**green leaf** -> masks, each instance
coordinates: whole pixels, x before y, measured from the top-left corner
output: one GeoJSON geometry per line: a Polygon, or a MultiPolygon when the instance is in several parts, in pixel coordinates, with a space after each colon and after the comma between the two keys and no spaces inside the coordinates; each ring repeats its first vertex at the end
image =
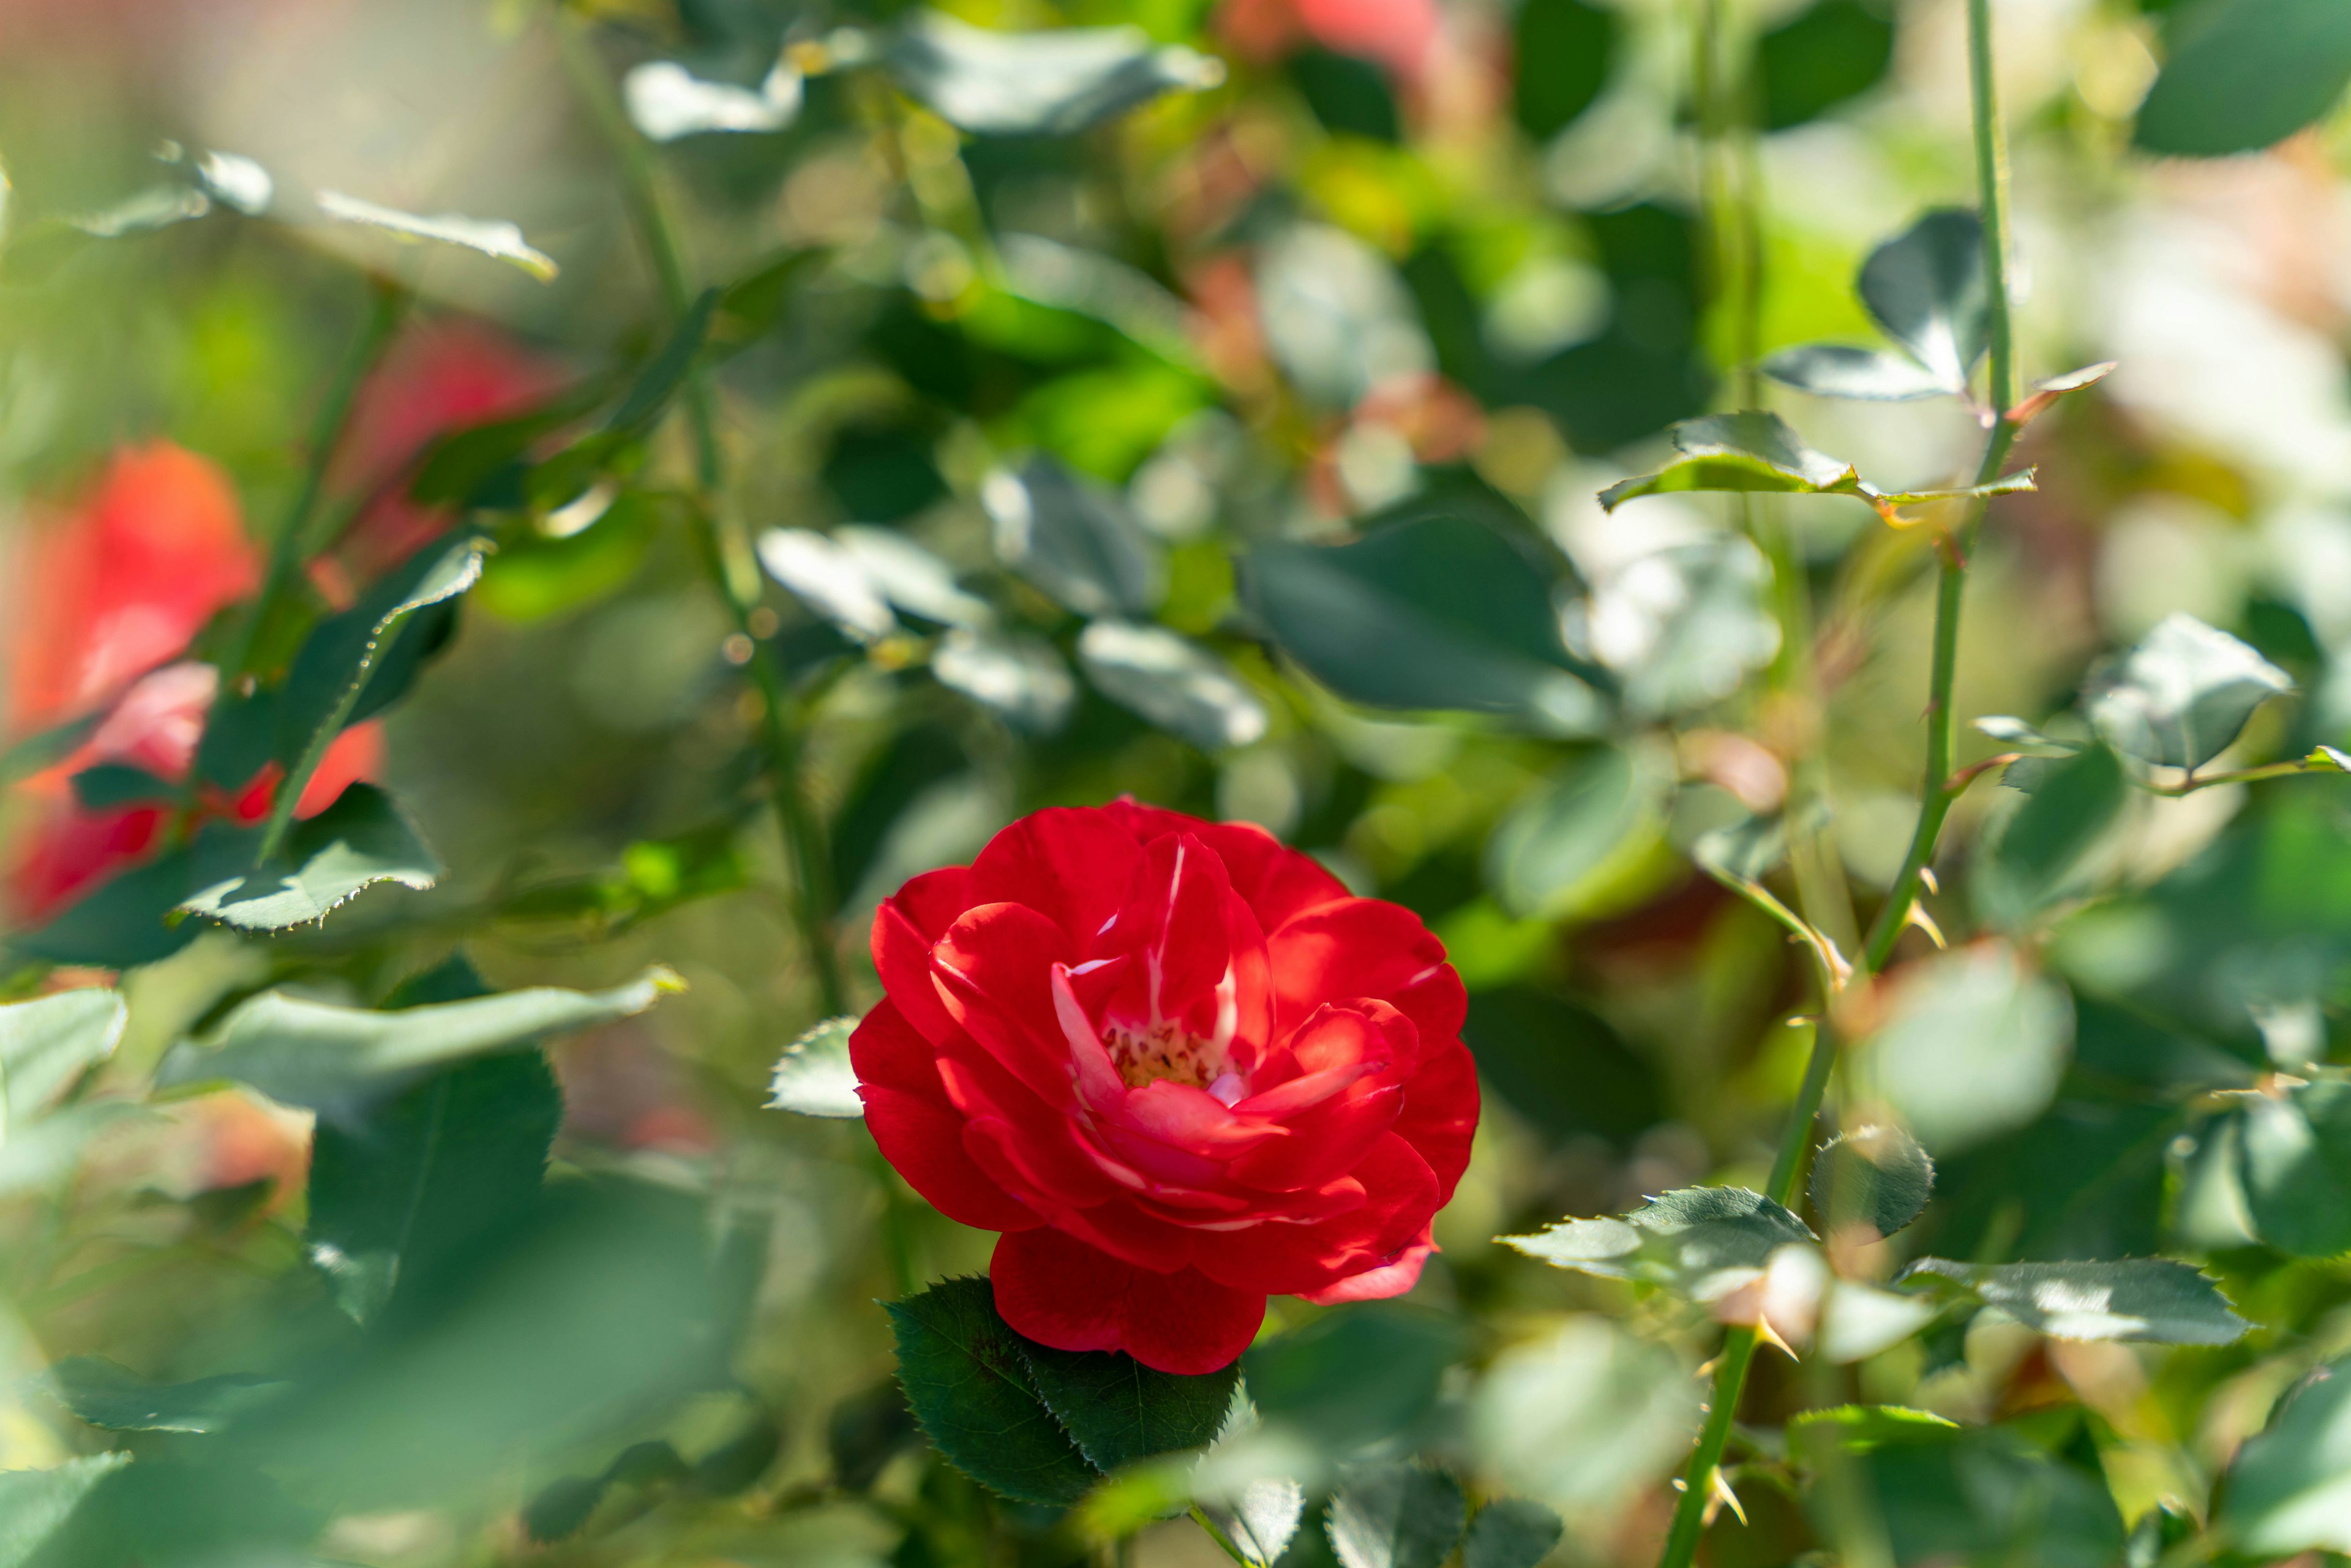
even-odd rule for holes
{"type": "Polygon", "coordinates": [[[1335,1452],[1346,1452],[1380,1442],[1420,1419],[1434,1406],[1444,1372],[1468,1349],[1461,1323],[1427,1309],[1382,1301],[1350,1305],[1329,1312],[1303,1326],[1253,1345],[1241,1360],[1249,1392],[1266,1421],[1301,1433],[1335,1452]],[[1379,1376],[1364,1376],[1366,1367],[1379,1367],[1379,1376]]]}
{"type": "Polygon", "coordinates": [[[1056,1506],[1077,1502],[1100,1478],[1042,1401],[1030,1375],[1022,1341],[998,1316],[989,1282],[984,1279],[952,1279],[906,1301],[888,1303],[902,1382],[921,1427],[942,1454],[973,1479],[1013,1500],[1056,1506]]]}
{"type": "Polygon", "coordinates": [[[863,1117],[863,1103],[858,1093],[858,1082],[849,1056],[849,1040],[860,1021],[856,1017],[841,1017],[823,1020],[801,1034],[786,1051],[772,1073],[768,1106],[811,1116],[849,1119],[863,1117]]]}
{"type": "Polygon", "coordinates": [[[1535,1568],[1557,1545],[1564,1533],[1564,1524],[1557,1513],[1540,1503],[1522,1498],[1500,1498],[1481,1508],[1472,1521],[1462,1547],[1462,1568],[1535,1568]]]}
{"type": "Polygon", "coordinates": [[[49,1469],[0,1471],[0,1568],[24,1568],[50,1539],[63,1530],[89,1494],[105,1478],[131,1462],[129,1454],[111,1452],[74,1458],[49,1469]]]}
{"type": "Polygon", "coordinates": [[[273,1398],[287,1386],[283,1382],[251,1375],[225,1375],[174,1384],[156,1384],[104,1357],[79,1354],[54,1364],[43,1376],[49,1392],[80,1422],[109,1430],[209,1434],[224,1430],[242,1413],[273,1398]]]}
{"type": "Polygon", "coordinates": [[[400,211],[334,191],[320,191],[317,196],[318,209],[337,221],[371,228],[408,242],[430,241],[461,247],[513,265],[541,282],[552,281],[559,270],[555,261],[528,244],[520,227],[509,221],[479,219],[451,214],[426,216],[400,211]]]}
{"type": "Polygon", "coordinates": [[[1061,728],[1076,698],[1076,686],[1066,664],[1050,643],[1036,639],[956,627],[941,639],[933,652],[931,671],[939,683],[994,710],[1017,728],[1032,734],[1050,735],[1061,728]]]}
{"type": "Polygon", "coordinates": [[[1689,1364],[1665,1344],[1645,1341],[1605,1317],[1579,1312],[1569,1316],[1546,1336],[1507,1348],[1486,1372],[1468,1403],[1468,1437],[1480,1470],[1583,1521],[1591,1514],[1605,1519],[1684,1462],[1700,1425],[1702,1385],[1689,1364]]]}
{"type": "Polygon", "coordinates": [[[178,907],[249,931],[275,931],[319,921],[370,885],[388,881],[419,891],[434,886],[443,868],[389,796],[371,785],[352,784],[326,810],[294,825],[278,854],[257,865],[253,862],[253,832],[210,830],[199,840],[197,887],[178,907]]]}
{"type": "Polygon", "coordinates": [[[2264,1428],[2243,1444],[2227,1473],[2217,1521],[2237,1550],[2270,1560],[2306,1551],[2351,1552],[2351,1356],[2320,1365],[2280,1403],[2264,1428]]]}
{"type": "Polygon", "coordinates": [[[2111,748],[2099,744],[2053,764],[2020,807],[1996,828],[1971,890],[1982,909],[2011,930],[2028,925],[2038,914],[2078,889],[2081,867],[2122,814],[2130,791],[2119,759],[2111,748]]]}
{"type": "Polygon", "coordinates": [[[423,450],[409,485],[409,496],[425,505],[466,507],[499,502],[513,504],[520,500],[518,479],[533,446],[583,412],[575,397],[567,394],[542,407],[506,418],[474,424],[439,435],[423,450]]]}
{"type": "Polygon", "coordinates": [[[1950,392],[1964,392],[1974,366],[1986,351],[1990,339],[1990,298],[1984,274],[1983,230],[1976,213],[1943,208],[1925,214],[1907,231],[1880,246],[1863,265],[1856,283],[1863,303],[1884,331],[1950,392]]]}
{"type": "Polygon", "coordinates": [[[1906,357],[1868,348],[1826,343],[1799,346],[1776,352],[1761,362],[1761,372],[1781,383],[1818,396],[1865,401],[1907,402],[1952,394],[1956,391],[1941,377],[1906,357]]]}
{"type": "Polygon", "coordinates": [[[200,783],[234,794],[242,793],[276,757],[279,693],[272,688],[258,687],[242,694],[233,691],[218,696],[208,711],[193,764],[193,777],[200,783]]]}
{"type": "Polygon", "coordinates": [[[1659,473],[1622,481],[1600,493],[1601,506],[1609,511],[1631,499],[1657,494],[1702,490],[1751,492],[1859,494],[1860,478],[1853,466],[1811,448],[1775,413],[1753,411],[1701,417],[1676,424],[1670,434],[1680,458],[1659,473]]]}
{"type": "Polygon", "coordinates": [[[504,541],[498,552],[486,561],[481,583],[473,591],[473,601],[494,615],[513,622],[542,622],[611,597],[635,580],[658,539],[664,518],[674,508],[665,498],[629,491],[619,496],[590,522],[572,532],[551,534],[536,530],[504,541]]]}
{"type": "Polygon", "coordinates": [[[2234,1343],[2251,1326],[2233,1312],[2215,1284],[2190,1265],[2165,1259],[1979,1265],[1929,1257],[1915,1260],[1899,1278],[1906,1281],[1923,1275],[1952,1281],[2036,1331],[2060,1339],[2215,1345],[2234,1343]]]}
{"type": "Polygon", "coordinates": [[[1561,577],[1557,569],[1493,527],[1466,517],[1437,516],[1392,522],[1347,545],[1266,544],[1256,548],[1240,564],[1243,600],[1285,652],[1323,685],[1349,699],[1385,709],[1474,711],[1505,715],[1556,735],[1596,734],[1606,723],[1605,706],[1562,643],[1553,596],[1561,577]]]}
{"type": "Polygon", "coordinates": [[[1626,855],[1640,855],[1653,842],[1674,784],[1669,764],[1661,753],[1647,746],[1601,745],[1570,759],[1552,778],[1528,793],[1495,830],[1485,852],[1485,881],[1505,910],[1522,918],[1563,913],[1592,885],[1604,883],[1626,855]]]}
{"type": "Polygon", "coordinates": [[[1023,1340],[1020,1344],[1036,1391],[1092,1466],[1107,1474],[1152,1456],[1203,1448],[1215,1439],[1231,1406],[1241,1372],[1238,1362],[1219,1371],[1201,1375],[1171,1375],[1145,1366],[1123,1353],[1061,1351],[1023,1340]]]}
{"type": "Polygon", "coordinates": [[[2335,0],[2220,0],[2180,17],[2166,63],[2140,107],[2133,139],[2139,148],[2161,155],[2220,157],[2269,146],[2325,115],[2351,81],[2351,17],[2335,0]]]}
{"type": "Polygon", "coordinates": [[[120,995],[111,988],[86,988],[0,1007],[0,1139],[5,1139],[48,1108],[83,1072],[110,1058],[122,1037],[129,1014],[120,995]]]}
{"type": "Polygon", "coordinates": [[[7,787],[62,762],[80,747],[107,716],[100,710],[15,740],[0,752],[0,787],[7,787]]]}
{"type": "Polygon", "coordinates": [[[1565,1219],[1532,1235],[1498,1238],[1503,1244],[1557,1267],[1600,1276],[1655,1283],[1692,1300],[1711,1301],[1762,1270],[1779,1247],[1815,1241],[1813,1232],[1787,1208],[1746,1188],[1694,1186],[1662,1194],[1621,1218],[1565,1219]]]}
{"type": "Polygon", "coordinates": [[[1949,1434],[1959,1429],[1956,1422],[1928,1412],[1898,1406],[1844,1406],[1802,1412],[1789,1419],[1786,1431],[1791,1455],[1815,1468],[1833,1454],[1857,1455],[1891,1446],[1938,1443],[1949,1434]]]}
{"type": "Polygon", "coordinates": [[[178,917],[177,906],[193,890],[196,855],[191,845],[114,874],[39,925],[7,937],[8,949],[22,958],[110,969],[129,969],[164,959],[186,946],[204,928],[197,923],[178,917]]]}
{"type": "Polygon", "coordinates": [[[430,643],[449,630],[445,615],[424,614],[457,598],[479,580],[486,544],[478,536],[461,535],[427,545],[371,590],[358,605],[319,624],[304,642],[287,675],[279,706],[277,754],[287,768],[259,843],[265,858],[282,844],[298,802],[329,747],[343,728],[381,710],[404,693],[430,643]]]}
{"type": "Polygon", "coordinates": [[[1449,1475],[1416,1465],[1395,1465],[1358,1475],[1332,1500],[1326,1518],[1326,1532],[1343,1568],[1440,1568],[1462,1535],[1466,1507],[1459,1486],[1449,1475]]]}
{"type": "Polygon", "coordinates": [[[77,802],[86,810],[98,810],[172,801],[179,797],[179,788],[144,769],[120,763],[100,763],[76,772],[69,781],[77,802]]]}
{"type": "Polygon", "coordinates": [[[1092,683],[1107,696],[1207,752],[1249,745],[1265,737],[1270,720],[1263,704],[1220,657],[1199,644],[1155,624],[1101,619],[1089,624],[1077,641],[1078,662],[1092,683]]]}
{"type": "Polygon", "coordinates": [[[1040,454],[1030,456],[1019,470],[998,470],[982,486],[982,500],[992,521],[994,547],[998,557],[1053,599],[1083,616],[1143,613],[1155,608],[1165,594],[1165,570],[1158,547],[1136,521],[1122,499],[1093,482],[1076,476],[1052,457],[1040,454]]]}
{"type": "Polygon", "coordinates": [[[2237,1170],[2247,1210],[2262,1242],[2295,1256],[2326,1258],[2351,1251],[2351,1084],[2327,1079],[2275,1093],[2237,1096],[2236,1124],[2237,1170]]]}
{"type": "Polygon", "coordinates": [[[1940,1155],[2027,1124],[2050,1105],[2070,1054],[2074,1028],[2074,1003],[2064,986],[2027,967],[2016,953],[2003,945],[1985,944],[1933,956],[1907,967],[1895,988],[1886,1019],[1868,1044],[1881,1094],[1927,1147],[1940,1155]]]}
{"type": "Polygon", "coordinates": [[[1752,542],[1737,534],[1722,534],[1646,554],[1599,583],[1582,616],[1584,645],[1621,679],[1624,706],[1635,715],[1651,718],[1683,714],[1730,696],[1749,673],[1770,663],[1780,647],[1780,625],[1768,602],[1772,579],[1770,564],[1752,542]]]}
{"type": "Polygon", "coordinates": [[[1863,1125],[1839,1135],[1819,1150],[1810,1178],[1810,1197],[1824,1233],[1833,1235],[1852,1226],[1866,1224],[1882,1239],[1909,1225],[1925,1208],[1933,1186],[1934,1166],[1926,1150],[1907,1131],[1892,1125],[1863,1125]]]}
{"type": "MultiPolygon", "coordinates": [[[[1792,1427],[1791,1439],[1818,1456],[1843,1448],[1863,1491],[1857,1502],[1871,1509],[1884,1531],[1876,1538],[1879,1560],[1900,1563],[2031,1563],[2035,1568],[2115,1568],[2124,1549],[2123,1525],[2103,1477],[2049,1453],[2011,1427],[1957,1427],[1913,1411],[1867,1410],[1857,1422],[1831,1411],[1826,1421],[1792,1427]]],[[[1836,1488],[1813,1487],[1806,1501],[1826,1540],[1850,1560],[1863,1543],[1838,1539],[1845,1525],[1836,1488]]]]}
{"type": "Polygon", "coordinates": [[[1025,136],[1071,134],[1116,117],[1172,89],[1197,90],[1220,84],[1225,75],[1221,62],[1182,47],[1156,47],[1140,27],[1070,28],[1045,32],[1012,33],[978,29],[941,12],[924,10],[905,21],[886,50],[885,64],[900,87],[960,130],[982,135],[1025,136]]]}
{"type": "Polygon", "coordinates": [[[239,1004],[203,1042],[184,1041],[172,1048],[157,1071],[157,1084],[167,1087],[228,1080],[245,1082],[279,1103],[346,1118],[408,1088],[422,1075],[474,1057],[518,1049],[548,1036],[571,1032],[643,1011],[681,984],[669,971],[656,968],[628,985],[600,993],[537,987],[471,999],[380,1011],[309,1000],[270,990],[239,1004]]]}
{"type": "Polygon", "coordinates": [[[2208,762],[2232,743],[2262,701],[2293,689],[2291,679],[2244,643],[2182,612],[2165,619],[2131,651],[2094,675],[2087,689],[2087,714],[2099,734],[2118,749],[2147,763],[2193,769],[2208,762]]]}
{"type": "Polygon", "coordinates": [[[613,435],[632,435],[648,430],[666,410],[685,383],[708,333],[710,322],[722,297],[716,287],[705,289],[672,331],[660,351],[645,363],[605,423],[605,433],[613,435]]]}

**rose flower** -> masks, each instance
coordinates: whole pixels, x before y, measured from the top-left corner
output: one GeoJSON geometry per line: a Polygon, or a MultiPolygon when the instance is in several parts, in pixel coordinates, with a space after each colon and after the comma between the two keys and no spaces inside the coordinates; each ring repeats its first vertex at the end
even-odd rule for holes
{"type": "Polygon", "coordinates": [[[1217,824],[1122,800],[1104,808],[1043,810],[999,832],[971,864],[916,876],[878,911],[872,946],[887,997],[864,1018],[850,1045],[870,1128],[889,1162],[937,1209],[964,1224],[1001,1232],[990,1270],[998,1310],[1018,1333],[1058,1349],[1124,1351],[1158,1370],[1197,1375],[1228,1364],[1253,1339],[1270,1293],[1328,1302],[1395,1296],[1412,1288],[1433,1245],[1429,1226],[1465,1169],[1479,1106],[1472,1060],[1459,1039],[1466,993],[1435,937],[1404,907],[1354,896],[1313,861],[1251,825],[1217,824]]]}

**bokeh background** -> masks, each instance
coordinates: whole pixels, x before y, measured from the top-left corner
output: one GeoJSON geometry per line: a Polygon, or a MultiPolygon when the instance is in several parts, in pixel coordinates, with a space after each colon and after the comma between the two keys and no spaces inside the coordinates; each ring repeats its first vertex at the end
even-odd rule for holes
{"type": "MultiPolygon", "coordinates": [[[[944,8],[1000,28],[1130,24],[1222,63],[1222,79],[1073,136],[967,137],[871,72],[822,59],[892,13],[768,0],[0,0],[0,162],[15,233],[70,217],[116,236],[61,245],[0,277],[0,641],[13,738],[65,700],[46,685],[59,538],[130,513],[266,538],[296,502],[323,392],[370,308],[371,274],[414,290],[327,472],[345,521],[310,589],[340,601],[453,519],[404,493],[416,454],[436,436],[612,383],[667,328],[598,100],[634,65],[758,89],[789,44],[807,74],[787,125],[653,146],[654,176],[696,282],[795,256],[781,299],[716,372],[728,503],[748,531],[889,530],[920,543],[1018,634],[1029,662],[951,682],[943,638],[895,625],[830,679],[808,728],[855,1001],[876,995],[862,933],[903,878],[1042,805],[1124,793],[1209,816],[1257,821],[1443,936],[1470,991],[1489,1110],[1416,1301],[1449,1315],[1395,1426],[1562,1508],[1573,1561],[1641,1558],[1670,1506],[1698,1343],[1619,1289],[1535,1265],[1489,1239],[1676,1186],[1761,1178],[1809,1038],[1802,951],[1691,864],[1688,845],[1736,808],[1769,810],[1815,760],[1834,807],[1833,846],[1865,907],[1891,879],[1917,795],[1933,559],[1852,500],[1789,504],[1816,602],[1824,723],[1761,690],[1778,647],[1761,561],[1702,498],[1656,498],[1604,517],[1593,499],[1655,462],[1669,422],[1724,406],[1740,367],[1733,307],[1703,220],[1690,8],[1669,0],[955,0],[944,8]],[[1383,712],[1333,695],[1267,641],[1234,562],[1278,542],[1344,538],[1397,509],[1485,508],[1575,585],[1573,651],[1626,680],[1677,658],[1646,714],[1639,787],[1533,872],[1496,852],[1576,744],[1477,718],[1383,712]],[[1123,688],[1086,614],[1005,520],[1038,454],[1113,510],[1123,612],[1187,640],[1181,700],[1123,688]],[[236,153],[284,189],[510,220],[560,269],[549,281],[461,250],[402,246],[372,231],[161,209],[161,175],[205,150],[236,153]],[[1695,634],[1692,546],[1719,573],[1695,634]]],[[[627,1209],[551,1229],[469,1305],[288,1419],[267,1500],[209,1490],[202,1462],[142,1507],[198,1517],[230,1496],[204,1551],[392,1566],[504,1561],[848,1564],[936,1560],[917,1504],[954,1513],[893,1414],[881,1190],[856,1125],[762,1109],[782,1049],[825,1011],[789,913],[788,852],[750,786],[758,771],[740,650],[661,476],[694,463],[679,421],[610,511],[534,519],[495,557],[448,649],[355,762],[401,798],[450,869],[433,894],[372,893],[347,916],[365,939],[214,934],[130,975],[131,1033],[94,1093],[131,1105],[162,1052],[230,1001],[288,977],[318,995],[372,1002],[461,942],[489,984],[617,985],[652,962],[686,988],[643,1015],[559,1042],[559,1168],[628,1177],[627,1209]],[[632,1442],[749,1468],[621,1485],[572,1540],[526,1541],[526,1505],[566,1476],[595,1474],[632,1442]]],[[[2351,204],[2341,122],[2219,162],[2163,162],[2128,147],[2164,46],[2156,0],[2001,0],[2001,85],[2013,133],[2022,355],[2030,373],[2120,367],[2032,429],[2039,492],[2002,502],[1983,537],[1958,683],[1962,715],[2064,709],[2085,668],[2177,611],[2233,631],[2292,673],[2307,698],[2241,746],[2254,759],[2351,740],[2351,204]]],[[[1944,1136],[1933,1245],[1948,1256],[2118,1256],[2201,1223],[2165,1205],[2177,1180],[2157,1036],[2180,1051],[2258,1049],[2264,1026],[2325,1040],[2351,946],[2343,800],[2324,780],[2148,802],[2105,851],[2115,895],[2044,946],[2068,1024],[2004,1034],[2024,1084],[1944,1136]]],[[[141,1107],[60,1164],[0,1154],[0,1469],[36,1468],[117,1441],[70,1420],[29,1378],[65,1355],[100,1353],[161,1379],[281,1366],[333,1338],[300,1243],[308,1117],[236,1090],[141,1107]]],[[[1741,145],[1761,219],[1759,346],[1871,339],[1850,278],[1922,210],[1973,202],[1959,0],[1757,0],[1726,6],[1761,68],[1741,145]]],[[[2117,1497],[2211,1473],[2257,1424],[2286,1375],[2252,1351],[2167,1382],[2116,1347],[1873,1360],[1851,1386],[1979,1417],[2045,1405],[2098,1413],[2117,1497]]],[[[1905,406],[1768,395],[1817,444],[1886,485],[1943,483],[1974,461],[1972,413],[1949,399],[1905,406]]],[[[9,797],[11,890],[20,924],[55,898],[53,793],[9,797]]],[[[1764,1490],[1714,1562],[1771,1563],[1804,1544],[1793,1505],[1764,1490]]],[[[775,582],[762,610],[779,644],[830,657],[832,622],[775,582]]],[[[987,1239],[914,1217],[921,1278],[978,1270],[987,1239]]],[[[1148,1536],[1144,1561],[1215,1561],[1205,1539],[1148,1536]]],[[[2322,1308],[2346,1291],[2325,1271],[2295,1277],[2322,1308]]]]}

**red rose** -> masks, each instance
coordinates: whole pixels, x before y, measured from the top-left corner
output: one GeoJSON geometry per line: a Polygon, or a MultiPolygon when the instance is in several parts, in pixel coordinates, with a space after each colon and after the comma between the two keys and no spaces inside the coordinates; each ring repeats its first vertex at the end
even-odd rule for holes
{"type": "Polygon", "coordinates": [[[1200,1374],[1228,1364],[1251,1341],[1273,1292],[1324,1302],[1392,1296],[1411,1289],[1432,1246],[1430,1224],[1466,1167],[1479,1106],[1472,1060],[1458,1038],[1466,996],[1438,942],[1402,906],[1353,896],[1316,862],[1251,825],[1217,824],[1122,800],[1104,808],[1040,810],[998,833],[972,864],[916,876],[878,911],[872,946],[887,997],[865,1017],[850,1045],[869,1124],[884,1155],[937,1209],[966,1225],[1001,1231],[991,1270],[998,1309],[1017,1332],[1059,1349],[1119,1350],[1170,1373],[1200,1374]]]}

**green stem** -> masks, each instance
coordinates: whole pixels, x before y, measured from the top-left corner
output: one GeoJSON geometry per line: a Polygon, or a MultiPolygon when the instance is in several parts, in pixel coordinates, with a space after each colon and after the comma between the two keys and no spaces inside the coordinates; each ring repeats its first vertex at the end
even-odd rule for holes
{"type": "Polygon", "coordinates": [[[409,304],[409,290],[389,279],[371,277],[371,306],[366,322],[319,407],[303,480],[289,512],[274,537],[262,588],[240,632],[234,657],[224,663],[224,673],[232,679],[250,673],[266,625],[302,567],[309,528],[322,498],[332,458],[341,444],[359,390],[393,337],[409,304]]]}
{"type": "MultiPolygon", "coordinates": [[[[1857,977],[1865,979],[1882,967],[1896,944],[1946,817],[1958,792],[1952,786],[1953,689],[1966,566],[1989,501],[1975,501],[1958,536],[1943,541],[1930,681],[1928,751],[1918,822],[1905,864],[1858,959],[1857,977]]],[[[2006,275],[2008,160],[1995,89],[1989,0],[1969,0],[1970,59],[1974,129],[1989,298],[1990,399],[1994,414],[1976,482],[1997,479],[2018,430],[2006,415],[2018,403],[2011,318],[2006,275]]],[[[1689,1461],[1659,1568],[1689,1568],[1702,1535],[1714,1481],[1758,1342],[1753,1328],[1733,1327],[1725,1336],[1706,1423],[1689,1461]]],[[[1838,1051],[1831,1009],[1824,1008],[1802,1082],[1771,1174],[1768,1197],[1784,1205],[1792,1200],[1803,1157],[1838,1051]]]]}
{"type": "Polygon", "coordinates": [[[1245,1568],[1253,1568],[1249,1559],[1242,1553],[1200,1506],[1195,1505],[1189,1509],[1189,1515],[1230,1560],[1245,1568]]]}

